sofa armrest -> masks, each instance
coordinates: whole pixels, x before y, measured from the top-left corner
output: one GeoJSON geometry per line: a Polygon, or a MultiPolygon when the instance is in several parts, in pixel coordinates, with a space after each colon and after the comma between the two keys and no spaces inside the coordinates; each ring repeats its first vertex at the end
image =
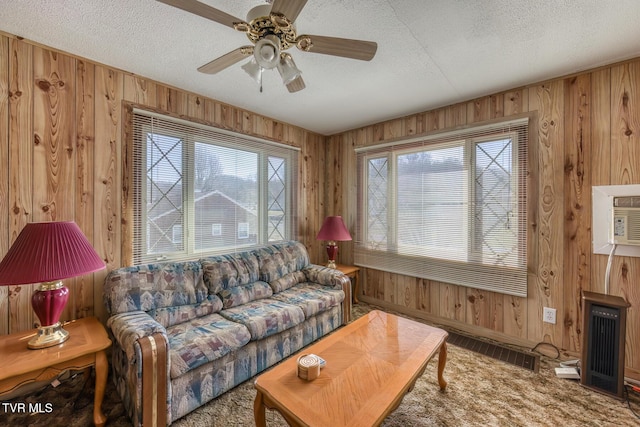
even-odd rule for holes
{"type": "Polygon", "coordinates": [[[334,288],[343,290],[345,297],[342,303],[343,313],[343,325],[346,325],[350,321],[351,313],[352,290],[351,289],[351,279],[339,270],[334,269],[318,265],[312,264],[306,267],[302,270],[307,278],[307,281],[317,283],[324,286],[330,286],[334,288]]]}
{"type": "Polygon", "coordinates": [[[118,344],[125,352],[130,362],[134,362],[135,356],[134,344],[140,339],[158,333],[160,333],[168,342],[166,329],[144,311],[133,311],[131,312],[121,313],[110,317],[107,321],[107,325],[118,344]]]}
{"type": "Polygon", "coordinates": [[[108,319],[107,325],[114,339],[114,348],[119,350],[125,359],[121,362],[126,365],[114,370],[114,374],[123,376],[115,379],[116,384],[120,384],[128,390],[120,397],[128,400],[125,405],[135,426],[158,425],[166,425],[170,423],[171,411],[171,400],[169,345],[166,329],[144,311],[135,311],[114,315],[108,319]]]}
{"type": "Polygon", "coordinates": [[[343,283],[351,281],[345,274],[338,270],[318,265],[312,264],[305,267],[302,271],[306,277],[307,281],[319,284],[325,286],[330,286],[336,289],[342,289],[343,283]]]}

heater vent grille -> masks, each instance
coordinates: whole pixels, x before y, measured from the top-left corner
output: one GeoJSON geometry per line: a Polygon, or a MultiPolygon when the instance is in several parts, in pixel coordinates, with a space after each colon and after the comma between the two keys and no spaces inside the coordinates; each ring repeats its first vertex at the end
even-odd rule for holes
{"type": "Polygon", "coordinates": [[[538,355],[519,351],[474,338],[449,331],[449,335],[447,343],[476,352],[501,361],[530,370],[534,372],[539,372],[540,358],[538,355]]]}
{"type": "Polygon", "coordinates": [[[589,292],[583,292],[584,306],[584,317],[583,368],[581,374],[581,383],[596,390],[615,395],[622,399],[624,364],[626,308],[628,306],[624,300],[618,297],[602,295],[589,292]]]}
{"type": "Polygon", "coordinates": [[[592,377],[592,381],[593,385],[615,394],[617,387],[617,371],[619,368],[616,363],[618,356],[618,347],[617,343],[619,339],[619,309],[608,307],[593,305],[591,311],[591,324],[589,340],[590,340],[591,356],[589,362],[589,372],[592,377]]]}

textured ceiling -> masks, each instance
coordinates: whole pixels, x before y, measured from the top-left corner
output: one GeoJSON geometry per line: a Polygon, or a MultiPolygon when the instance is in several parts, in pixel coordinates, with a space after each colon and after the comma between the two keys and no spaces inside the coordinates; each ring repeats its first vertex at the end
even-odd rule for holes
{"type": "MultiPolygon", "coordinates": [[[[292,94],[287,91],[275,70],[265,72],[263,93],[259,92],[257,84],[240,68],[244,60],[215,75],[200,74],[196,68],[248,42],[246,36],[222,25],[152,0],[0,0],[0,30],[64,51],[206,96],[326,135],[397,117],[446,105],[630,58],[640,56],[640,0],[309,0],[296,21],[298,34],[314,34],[375,41],[379,44],[375,58],[368,62],[303,52],[295,48],[289,50],[303,74],[307,89],[292,94]]],[[[243,19],[252,7],[264,3],[258,0],[201,0],[209,5],[243,19]]]]}

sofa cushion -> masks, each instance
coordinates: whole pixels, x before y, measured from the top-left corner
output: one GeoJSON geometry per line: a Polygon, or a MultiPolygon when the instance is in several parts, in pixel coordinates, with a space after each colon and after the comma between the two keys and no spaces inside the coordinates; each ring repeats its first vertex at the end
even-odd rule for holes
{"type": "Polygon", "coordinates": [[[241,286],[237,286],[222,290],[219,294],[223,304],[224,308],[230,308],[253,301],[269,297],[273,294],[272,288],[267,283],[260,281],[256,281],[256,282],[241,286]]]}
{"type": "Polygon", "coordinates": [[[272,298],[286,303],[296,305],[302,309],[307,319],[338,305],[344,300],[345,295],[343,291],[329,287],[320,285],[313,283],[305,282],[273,295],[272,298]]]}
{"type": "Polygon", "coordinates": [[[272,289],[274,293],[278,293],[288,289],[306,280],[305,274],[301,271],[294,271],[296,272],[289,273],[275,280],[272,280],[269,284],[272,289]]]}
{"type": "Polygon", "coordinates": [[[169,342],[170,374],[171,378],[176,378],[183,374],[204,364],[217,359],[247,344],[250,340],[250,334],[246,327],[238,323],[232,322],[217,314],[213,314],[195,319],[187,323],[183,323],[167,328],[167,334],[169,342]]]}
{"type": "Polygon", "coordinates": [[[189,321],[197,317],[201,317],[215,313],[219,311],[223,308],[223,303],[216,295],[209,295],[206,300],[200,303],[170,307],[164,307],[149,311],[148,314],[159,323],[165,327],[168,327],[189,321]]]}
{"type": "Polygon", "coordinates": [[[161,263],[120,268],[112,271],[106,277],[103,290],[104,302],[109,313],[114,314],[138,310],[147,311],[159,308],[200,303],[207,298],[208,292],[202,280],[202,270],[200,262],[194,261],[161,263]]]}
{"type": "Polygon", "coordinates": [[[238,286],[246,285],[259,280],[259,266],[257,256],[252,252],[241,252],[243,253],[215,256],[201,259],[204,281],[211,294],[217,294],[223,290],[238,286]]]}
{"type": "Polygon", "coordinates": [[[267,282],[271,282],[280,278],[290,273],[301,270],[309,264],[309,259],[307,249],[299,242],[292,241],[263,247],[256,250],[259,263],[259,268],[260,280],[267,282]]]}
{"type": "Polygon", "coordinates": [[[222,310],[219,314],[228,319],[240,323],[246,326],[250,333],[252,340],[258,340],[288,329],[298,324],[302,323],[305,319],[304,313],[300,307],[275,300],[271,298],[266,298],[228,309],[222,310]]]}
{"type": "Polygon", "coordinates": [[[266,253],[262,250],[260,257],[260,279],[266,282],[270,282],[281,278],[290,272],[288,264],[285,260],[282,253],[278,252],[272,253],[266,253]]]}

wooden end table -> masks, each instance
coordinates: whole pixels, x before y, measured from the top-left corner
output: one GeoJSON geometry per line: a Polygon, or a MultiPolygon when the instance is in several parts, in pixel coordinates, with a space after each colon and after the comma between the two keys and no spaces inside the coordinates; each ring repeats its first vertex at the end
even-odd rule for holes
{"type": "Polygon", "coordinates": [[[27,344],[28,340],[37,333],[33,330],[29,331],[0,336],[0,360],[5,361],[0,372],[0,396],[15,390],[22,385],[33,382],[53,379],[66,370],[85,370],[85,376],[90,374],[90,368],[95,365],[95,390],[93,420],[96,426],[104,426],[106,419],[101,407],[105,391],[108,372],[108,363],[105,350],[112,344],[102,324],[95,317],[88,317],[69,322],[63,326],[69,333],[69,338],[65,343],[42,349],[28,349],[27,344]]]}
{"type": "Polygon", "coordinates": [[[332,426],[365,427],[378,426],[401,402],[404,395],[411,390],[433,356],[439,353],[437,375],[440,390],[444,390],[448,384],[443,377],[447,354],[446,340],[448,336],[446,331],[415,321],[379,311],[372,311],[301,351],[302,354],[315,354],[326,360],[326,365],[315,380],[307,381],[297,376],[297,356],[292,357],[259,376],[254,383],[257,392],[254,404],[254,416],[257,427],[266,426],[265,408],[277,409],[291,426],[332,426]]]}
{"type": "Polygon", "coordinates": [[[358,304],[359,302],[357,298],[359,282],[359,274],[360,270],[357,266],[337,264],[336,269],[340,271],[351,279],[353,284],[352,300],[354,304],[358,304]]]}

